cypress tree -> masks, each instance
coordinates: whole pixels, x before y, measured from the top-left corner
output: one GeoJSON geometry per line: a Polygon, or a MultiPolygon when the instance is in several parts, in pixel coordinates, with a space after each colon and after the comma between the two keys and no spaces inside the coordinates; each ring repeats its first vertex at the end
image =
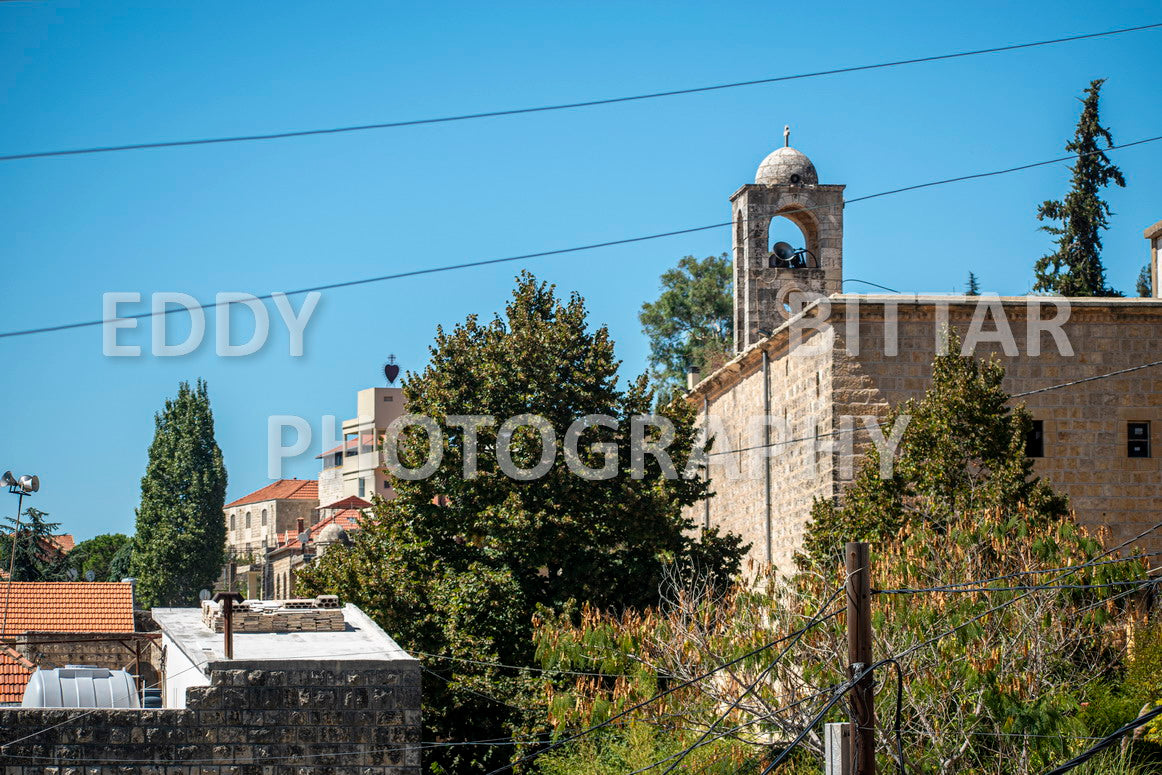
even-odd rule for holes
{"type": "Polygon", "coordinates": [[[980,296],[980,290],[979,281],[976,275],[970,271],[968,276],[968,280],[965,293],[970,296],[980,296]]]}
{"type": "Polygon", "coordinates": [[[1065,147],[1068,152],[1077,154],[1077,160],[1072,168],[1071,188],[1063,200],[1047,200],[1040,205],[1037,212],[1038,221],[1052,221],[1040,229],[1056,236],[1057,249],[1036,261],[1034,290],[1056,293],[1067,296],[1118,296],[1123,295],[1107,285],[1101,257],[1101,231],[1108,229],[1109,205],[1100,197],[1100,189],[1112,183],[1124,188],[1125,182],[1122,172],[1111,163],[1100,144],[1104,142],[1106,149],[1113,145],[1112,135],[1099,121],[1099,97],[1104,78],[1091,81],[1082,101],[1083,106],[1074,137],[1065,147]]]}
{"type": "Polygon", "coordinates": [[[166,399],[164,410],[155,416],[156,429],[143,482],[130,569],[138,580],[138,594],[142,607],[195,605],[199,590],[213,586],[225,560],[225,525],[223,514],[227,477],[220,450],[214,438],[214,425],[205,381],[199,380],[193,389],[183,381],[176,399],[166,399]]]}

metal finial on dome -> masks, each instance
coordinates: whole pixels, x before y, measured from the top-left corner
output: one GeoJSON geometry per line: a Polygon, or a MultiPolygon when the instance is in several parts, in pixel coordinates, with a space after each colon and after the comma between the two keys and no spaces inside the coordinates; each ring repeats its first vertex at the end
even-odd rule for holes
{"type": "Polygon", "coordinates": [[[783,133],[784,137],[784,147],[789,147],[789,143],[790,129],[789,125],[785,125],[783,133]]]}

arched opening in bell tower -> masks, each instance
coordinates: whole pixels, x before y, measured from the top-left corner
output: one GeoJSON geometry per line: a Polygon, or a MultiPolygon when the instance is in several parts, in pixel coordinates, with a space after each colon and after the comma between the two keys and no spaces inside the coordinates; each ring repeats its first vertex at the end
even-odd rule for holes
{"type": "Polygon", "coordinates": [[[784,208],[775,214],[767,224],[767,242],[768,268],[785,269],[820,269],[818,254],[818,228],[817,223],[811,211],[801,207],[792,206],[784,208]]]}

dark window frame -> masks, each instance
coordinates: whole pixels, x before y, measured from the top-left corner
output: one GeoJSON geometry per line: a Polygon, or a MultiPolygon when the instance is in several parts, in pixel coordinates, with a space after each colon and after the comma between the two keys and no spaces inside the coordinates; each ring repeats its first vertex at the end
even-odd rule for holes
{"type": "Polygon", "coordinates": [[[1149,421],[1129,421],[1127,425],[1127,458],[1152,458],[1151,441],[1151,430],[1149,421]]]}
{"type": "Polygon", "coordinates": [[[1031,458],[1045,458],[1045,449],[1044,422],[1041,420],[1032,420],[1032,426],[1026,435],[1025,452],[1026,457],[1031,458]]]}

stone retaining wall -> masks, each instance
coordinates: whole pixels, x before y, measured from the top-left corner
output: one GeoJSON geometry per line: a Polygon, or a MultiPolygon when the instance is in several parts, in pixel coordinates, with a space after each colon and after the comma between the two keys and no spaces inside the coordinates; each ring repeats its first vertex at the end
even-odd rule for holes
{"type": "Polygon", "coordinates": [[[280,669],[233,669],[238,663],[217,662],[210,665],[211,685],[189,689],[185,710],[0,709],[0,741],[13,741],[0,746],[0,765],[6,775],[323,775],[419,775],[420,763],[420,679],[418,663],[334,662],[308,666],[297,662],[280,669]]]}

